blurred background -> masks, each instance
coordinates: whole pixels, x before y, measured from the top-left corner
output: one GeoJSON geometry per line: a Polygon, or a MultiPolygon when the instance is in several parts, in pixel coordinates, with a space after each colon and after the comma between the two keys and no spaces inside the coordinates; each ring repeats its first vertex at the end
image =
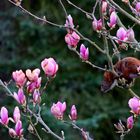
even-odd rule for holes
{"type": "MultiPolygon", "coordinates": [[[[67,111],[64,118],[68,119],[68,115],[72,104],[75,104],[78,110],[78,120],[77,124],[81,127],[90,132],[90,135],[95,138],[95,140],[119,140],[119,135],[115,133],[114,125],[113,124],[118,122],[119,119],[123,120],[125,124],[126,119],[129,115],[128,99],[131,97],[126,89],[120,89],[116,88],[105,94],[101,93],[100,88],[103,75],[103,72],[93,69],[86,64],[82,63],[80,59],[72,52],[68,49],[65,43],[64,38],[66,31],[40,22],[27,15],[18,8],[13,5],[6,0],[0,1],[0,78],[5,81],[10,81],[12,71],[19,69],[25,70],[28,68],[33,69],[40,66],[40,62],[46,57],[54,57],[57,61],[59,65],[59,70],[55,79],[46,90],[42,98],[43,102],[47,104],[42,110],[42,115],[45,121],[50,127],[54,131],[59,134],[62,129],[65,132],[66,140],[82,140],[80,133],[69,126],[58,121],[50,114],[50,107],[53,103],[58,101],[58,100],[67,102],[67,111]]],[[[65,24],[65,17],[62,8],[57,0],[23,0],[22,5],[31,12],[41,17],[45,16],[52,21],[61,24],[65,24]]],[[[86,36],[95,41],[98,45],[102,46],[102,39],[98,37],[98,34],[92,30],[91,21],[86,18],[87,17],[65,2],[64,3],[68,12],[73,16],[75,25],[79,25],[79,31],[81,32],[86,36]]],[[[90,49],[90,60],[97,65],[104,67],[107,63],[106,57],[101,54],[92,46],[86,42],[81,41],[80,43],[84,43],[90,49]]],[[[14,106],[18,104],[10,98],[6,96],[4,91],[0,88],[0,107],[5,106],[8,108],[11,115],[14,108],[14,106]]],[[[80,7],[90,12],[95,2],[94,0],[82,0],[78,1],[72,1],[80,7]]],[[[140,136],[139,130],[140,130],[139,120],[135,127],[130,134],[125,137],[126,140],[138,140],[140,136]]],[[[6,129],[0,125],[0,140],[11,140],[6,129]]],[[[127,52],[122,50],[122,58],[126,56],[133,56],[140,58],[139,54],[130,49],[127,52]]],[[[55,140],[55,138],[48,135],[41,131],[41,127],[40,124],[37,128],[40,132],[44,140],[55,140]]],[[[125,17],[121,17],[123,15],[118,14],[120,17],[126,24],[131,26],[133,24],[125,17]]],[[[24,132],[27,139],[32,139],[36,140],[36,138],[25,130],[24,132]]],[[[133,89],[139,94],[139,80],[136,80],[136,83],[133,89]]],[[[139,31],[139,27],[135,26],[136,39],[140,39],[138,35],[139,31]]],[[[28,121],[23,119],[25,129],[28,127],[28,121]]],[[[116,33],[116,28],[111,32],[114,36],[116,33]]],[[[11,86],[12,90],[18,90],[11,86]]],[[[112,49],[112,45],[110,44],[110,49],[112,49]]],[[[44,83],[45,81],[45,75],[44,77],[44,83]]]]}

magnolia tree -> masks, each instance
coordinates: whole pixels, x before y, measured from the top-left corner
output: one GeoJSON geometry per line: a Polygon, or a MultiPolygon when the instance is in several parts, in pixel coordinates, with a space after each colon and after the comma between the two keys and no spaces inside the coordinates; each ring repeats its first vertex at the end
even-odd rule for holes
{"type": "MultiPolygon", "coordinates": [[[[85,63],[91,66],[92,68],[101,70],[104,74],[103,80],[101,84],[101,92],[107,92],[116,86],[119,88],[125,88],[129,91],[132,96],[128,102],[128,106],[130,109],[130,115],[126,120],[125,124],[120,121],[114,125],[117,131],[120,135],[120,139],[123,140],[125,135],[129,133],[133,128],[139,116],[140,112],[140,101],[139,97],[131,88],[134,84],[135,79],[139,77],[140,73],[140,61],[136,58],[127,56],[123,59],[121,55],[123,49],[124,50],[132,49],[135,51],[140,51],[140,43],[136,40],[134,30],[134,26],[140,25],[140,2],[137,0],[131,2],[128,0],[122,0],[123,4],[127,6],[127,7],[131,12],[129,13],[120,7],[117,3],[112,0],[96,0],[93,4],[93,9],[91,9],[91,12],[88,12],[68,0],[64,1],[78,10],[87,17],[87,20],[90,20],[93,31],[97,33],[100,40],[103,40],[103,45],[99,46],[97,43],[85,36],[78,30],[78,26],[74,24],[73,17],[67,11],[62,1],[58,0],[59,4],[61,5],[65,15],[66,19],[62,25],[57,23],[52,22],[46,17],[42,15],[43,18],[37,16],[24,8],[21,0],[7,0],[14,5],[26,14],[29,15],[37,20],[41,21],[57,28],[62,28],[66,29],[66,34],[64,39],[70,51],[72,51],[85,63]],[[90,61],[89,56],[89,49],[83,44],[79,43],[80,39],[86,41],[100,53],[100,56],[105,55],[109,65],[102,67],[96,65],[90,61]],[[118,15],[119,12],[133,22],[132,26],[126,27],[121,20],[118,15]],[[113,35],[112,30],[117,29],[116,35],[113,35]],[[98,19],[94,12],[98,12],[99,14],[98,19]]],[[[36,68],[33,70],[28,69],[24,72],[21,70],[17,70],[12,73],[12,79],[14,80],[17,91],[13,92],[8,88],[8,84],[0,79],[0,84],[5,90],[9,97],[10,96],[17,102],[17,106],[15,108],[13,112],[13,116],[11,117],[8,116],[8,110],[5,106],[1,107],[0,116],[0,124],[9,130],[9,136],[15,139],[21,139],[25,140],[26,136],[24,134],[24,130],[27,128],[23,128],[22,123],[22,115],[26,117],[29,121],[29,126],[28,130],[36,135],[39,140],[43,139],[40,135],[36,128],[36,125],[41,124],[42,126],[42,131],[48,133],[54,137],[54,139],[65,140],[65,133],[61,130],[61,134],[57,134],[51,130],[49,126],[45,123],[41,116],[41,110],[42,106],[41,97],[50,82],[56,78],[57,72],[59,68],[59,64],[57,64],[57,61],[52,58],[45,58],[41,63],[42,70],[45,72],[44,77],[46,77],[47,81],[45,85],[42,85],[42,78],[40,75],[40,69],[36,68]],[[36,123],[33,122],[33,119],[36,119],[36,123]],[[10,121],[13,125],[9,125],[10,121]]],[[[65,121],[63,116],[67,108],[65,102],[58,101],[51,106],[50,110],[52,114],[57,120],[70,125],[75,129],[79,130],[81,134],[82,139],[87,140],[93,140],[93,134],[89,134],[85,129],[81,128],[76,124],[77,116],[77,110],[75,105],[72,105],[69,115],[69,121],[65,121]]]]}

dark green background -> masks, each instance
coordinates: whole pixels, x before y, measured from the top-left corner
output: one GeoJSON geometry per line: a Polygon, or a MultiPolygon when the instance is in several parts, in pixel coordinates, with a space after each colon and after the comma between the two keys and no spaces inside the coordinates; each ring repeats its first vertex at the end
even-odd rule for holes
{"type": "MultiPolygon", "coordinates": [[[[43,96],[43,100],[46,104],[42,111],[43,117],[45,121],[56,133],[60,134],[60,130],[64,130],[66,136],[66,140],[80,140],[82,139],[79,132],[60,122],[56,121],[50,113],[50,107],[53,102],[57,102],[58,100],[67,102],[67,111],[65,115],[66,120],[72,104],[75,104],[78,110],[78,125],[89,131],[91,135],[97,140],[115,140],[119,139],[119,135],[115,133],[115,130],[113,124],[118,122],[121,118],[124,122],[129,115],[128,99],[131,97],[126,89],[120,89],[116,88],[106,94],[102,94],[100,90],[100,86],[103,74],[103,72],[93,69],[89,66],[81,62],[81,60],[72,52],[68,49],[65,43],[64,38],[66,31],[46,24],[46,25],[28,16],[16,7],[5,0],[0,2],[0,78],[6,81],[10,80],[12,71],[19,69],[25,70],[28,68],[32,69],[38,67],[40,68],[40,62],[46,57],[54,57],[57,61],[59,65],[59,70],[55,79],[47,89],[43,96]]],[[[65,20],[63,11],[57,0],[23,0],[23,5],[25,8],[41,17],[46,16],[50,20],[60,24],[64,24],[65,20]]],[[[87,20],[86,16],[69,5],[65,3],[66,8],[71,15],[73,16],[75,25],[79,25],[79,31],[94,41],[102,47],[102,39],[98,37],[97,33],[93,32],[90,20],[87,20]]],[[[79,43],[83,43],[90,48],[90,60],[96,64],[103,67],[108,63],[106,57],[101,54],[92,46],[86,42],[82,41],[79,43]]],[[[3,90],[1,88],[0,97],[0,106],[7,106],[11,115],[15,105],[17,105],[15,101],[5,95],[3,90]]],[[[74,2],[79,6],[90,12],[91,12],[95,1],[89,0],[82,0],[74,2]]],[[[126,136],[126,140],[138,140],[140,136],[139,132],[140,128],[139,121],[136,126],[128,136],[126,136]]],[[[7,133],[7,130],[0,125],[0,140],[8,140],[10,139],[7,133]]],[[[127,51],[121,51],[122,57],[129,56],[134,56],[139,57],[139,53],[135,53],[130,49],[127,51]]],[[[126,24],[131,26],[133,24],[127,18],[118,13],[126,24]]],[[[42,136],[47,140],[53,140],[56,139],[44,133],[44,132],[40,132],[42,136]]],[[[37,139],[26,131],[24,131],[27,139],[37,139]]],[[[134,89],[139,95],[139,80],[137,80],[134,89]]],[[[139,39],[139,26],[135,27],[137,39],[139,39]]],[[[27,124],[25,118],[23,118],[25,128],[27,128],[27,124]]],[[[111,33],[115,36],[116,29],[111,33]]],[[[38,130],[41,131],[41,126],[38,126],[38,130]]],[[[112,50],[112,44],[108,47],[112,50]]]]}

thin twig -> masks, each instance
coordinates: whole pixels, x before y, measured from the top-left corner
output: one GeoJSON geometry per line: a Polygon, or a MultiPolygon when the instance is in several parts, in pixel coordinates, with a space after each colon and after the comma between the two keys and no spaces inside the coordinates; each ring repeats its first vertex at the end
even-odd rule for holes
{"type": "Polygon", "coordinates": [[[37,136],[39,140],[43,140],[42,139],[39,134],[33,123],[31,119],[31,116],[30,118],[30,123],[34,130],[36,135],[37,136]]]}
{"type": "Polygon", "coordinates": [[[90,13],[77,6],[69,0],[66,0],[68,3],[83,13],[87,15],[93,16],[92,15],[92,13],[90,13]]]}
{"type": "Polygon", "coordinates": [[[49,84],[50,84],[53,79],[54,78],[47,78],[47,81],[44,86],[40,93],[41,96],[45,90],[49,84]]]}
{"type": "Polygon", "coordinates": [[[137,98],[140,99],[140,98],[130,87],[128,90],[132,96],[137,98]]]}
{"type": "Polygon", "coordinates": [[[124,140],[124,136],[126,135],[123,134],[121,135],[120,136],[120,140],[124,140]]]}
{"type": "Polygon", "coordinates": [[[34,117],[35,119],[36,117],[36,121],[37,119],[39,123],[43,125],[42,126],[46,129],[47,133],[49,133],[55,137],[56,138],[60,140],[65,140],[59,136],[52,131],[48,126],[49,125],[45,125],[47,124],[45,123],[40,115],[38,116],[34,113],[28,108],[27,109],[31,115],[32,114],[34,117]]]}
{"type": "MultiPolygon", "coordinates": [[[[110,68],[112,72],[113,72],[116,76],[117,74],[114,69],[114,65],[113,64],[112,59],[109,53],[108,41],[106,37],[106,34],[103,33],[102,35],[104,44],[104,47],[106,51],[106,55],[108,59],[109,65],[110,68]]],[[[100,1],[99,4],[99,9],[102,22],[103,30],[106,30],[105,25],[104,17],[102,11],[102,6],[101,8],[102,1],[100,1]]]]}
{"type": "Polygon", "coordinates": [[[65,7],[62,1],[63,0],[59,0],[60,5],[61,5],[63,10],[65,14],[66,19],[68,15],[65,7]]]}
{"type": "MultiPolygon", "coordinates": [[[[103,68],[96,65],[87,60],[85,61],[81,61],[88,64],[94,68],[104,71],[109,71],[105,68],[103,68]]],[[[80,59],[80,54],[77,50],[72,48],[73,49],[69,48],[70,50],[76,53],[79,57],[80,59]]]]}
{"type": "Polygon", "coordinates": [[[72,126],[73,128],[78,130],[82,133],[81,134],[85,133],[87,139],[85,140],[92,140],[94,139],[89,136],[89,132],[83,130],[83,128],[80,128],[77,124],[76,126],[76,122],[74,122],[62,121],[65,123],[72,126]]]}
{"type": "MultiPolygon", "coordinates": [[[[41,18],[33,14],[24,8],[20,5],[16,5],[16,3],[12,2],[14,1],[9,0],[8,1],[16,6],[17,6],[27,14],[33,17],[38,20],[53,26],[60,28],[67,28],[63,25],[57,24],[47,20],[46,18],[41,18]]],[[[72,30],[73,30],[84,40],[88,42],[93,45],[96,49],[99,49],[97,50],[104,54],[105,53],[104,50],[103,50],[94,42],[88,38],[87,38],[83,35],[76,29],[72,28],[72,30]]]]}
{"type": "Polygon", "coordinates": [[[8,1],[18,7],[27,14],[33,17],[38,20],[43,21],[41,22],[48,23],[50,25],[61,28],[64,28],[64,25],[60,25],[49,21],[45,18],[41,18],[33,14],[24,8],[20,5],[15,5],[17,4],[12,1],[13,0],[8,0],[8,1]]]}
{"type": "Polygon", "coordinates": [[[93,8],[92,15],[94,17],[96,16],[94,16],[96,8],[98,4],[99,0],[96,0],[96,2],[93,8]]]}

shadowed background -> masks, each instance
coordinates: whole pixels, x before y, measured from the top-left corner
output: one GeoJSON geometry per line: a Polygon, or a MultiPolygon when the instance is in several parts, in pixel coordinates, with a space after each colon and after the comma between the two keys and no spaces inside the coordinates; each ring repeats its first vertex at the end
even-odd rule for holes
{"type": "MultiPolygon", "coordinates": [[[[66,31],[40,22],[27,15],[16,7],[5,0],[0,2],[0,78],[5,81],[10,81],[12,71],[19,69],[25,70],[28,68],[33,69],[40,66],[40,62],[46,57],[54,57],[57,61],[59,65],[59,70],[55,79],[48,87],[45,92],[42,99],[46,106],[42,110],[42,115],[45,121],[56,133],[60,134],[61,129],[65,131],[66,140],[80,140],[82,139],[79,132],[60,122],[55,120],[53,116],[50,113],[50,107],[53,102],[57,102],[58,100],[67,102],[67,111],[64,118],[68,119],[68,115],[72,104],[75,104],[78,110],[78,125],[91,133],[89,134],[97,140],[118,140],[120,136],[115,133],[113,123],[117,123],[119,119],[125,120],[129,115],[128,99],[131,97],[126,89],[120,89],[116,88],[112,91],[106,94],[102,94],[100,90],[100,86],[103,74],[103,72],[92,68],[86,64],[82,63],[80,59],[72,52],[67,47],[65,43],[64,38],[66,31]]],[[[41,17],[45,16],[52,21],[61,24],[65,23],[64,13],[58,1],[56,0],[23,0],[23,6],[30,11],[41,17]]],[[[102,47],[102,39],[92,30],[91,21],[87,20],[86,16],[69,5],[65,2],[66,10],[73,16],[75,25],[79,25],[79,31],[94,41],[102,47]]],[[[82,41],[79,43],[83,43],[90,49],[90,60],[103,68],[107,63],[106,57],[101,54],[92,46],[86,42],[82,41]]],[[[5,95],[3,90],[0,88],[0,106],[6,106],[9,110],[11,115],[14,108],[17,103],[5,95]]],[[[82,0],[75,2],[79,6],[90,12],[95,2],[90,0],[82,0]]],[[[140,135],[139,132],[140,126],[139,121],[134,129],[126,138],[128,140],[137,140],[140,135]]],[[[10,138],[7,133],[7,130],[0,125],[0,140],[9,140],[10,138]]],[[[129,56],[134,56],[138,57],[140,53],[134,53],[134,51],[130,49],[129,51],[122,51],[122,57],[129,56]]],[[[46,140],[54,140],[56,139],[41,131],[41,127],[40,124],[37,128],[45,139],[46,140]]],[[[25,129],[25,136],[29,139],[37,139],[31,134],[30,134],[25,129]]],[[[137,80],[134,89],[139,94],[139,80],[137,80]]],[[[120,17],[129,25],[133,24],[124,17],[120,17]]],[[[25,128],[28,128],[28,121],[23,118],[25,128]]],[[[136,35],[138,34],[139,29],[136,25],[135,29],[137,30],[136,35]]],[[[115,36],[116,29],[111,33],[115,36]]],[[[112,45],[110,45],[110,49],[112,49],[112,45]]],[[[44,77],[44,83],[45,81],[45,75],[44,77]]],[[[18,89],[12,88],[14,90],[18,89]]]]}

